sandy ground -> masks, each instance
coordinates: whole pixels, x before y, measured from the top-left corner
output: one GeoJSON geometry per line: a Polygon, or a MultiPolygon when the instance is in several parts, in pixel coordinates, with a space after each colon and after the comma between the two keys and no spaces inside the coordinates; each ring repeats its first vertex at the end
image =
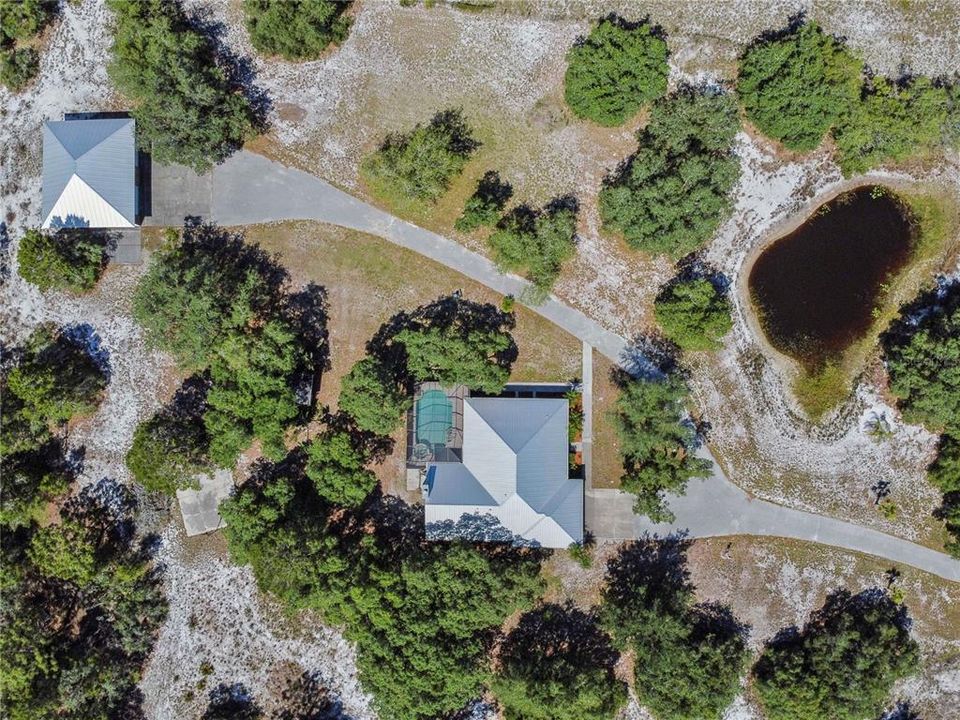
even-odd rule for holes
{"type": "MultiPolygon", "coordinates": [[[[599,233],[594,199],[601,177],[633,149],[632,127],[606,134],[570,118],[560,103],[564,52],[602,10],[595,2],[512,3],[495,11],[469,15],[446,7],[404,9],[386,0],[359,1],[350,39],[319,62],[293,64],[260,58],[250,49],[234,0],[190,3],[224,25],[223,42],[251,61],[257,84],[271,96],[273,130],[265,150],[362,195],[357,163],[386,131],[406,128],[441,108],[461,104],[486,145],[439,213],[449,223],[482,171],[495,167],[514,183],[518,200],[541,202],[559,193],[576,192],[582,203],[579,252],[558,285],[557,294],[620,333],[633,334],[647,327],[651,298],[673,269],[665,262],[647,260],[599,233]]],[[[931,543],[936,532],[927,515],[938,499],[921,475],[934,439],[918,428],[900,424],[876,387],[863,383],[850,405],[824,428],[811,428],[798,419],[784,398],[783,379],[760,351],[737,307],[736,328],[723,352],[693,368],[697,401],[713,424],[712,444],[736,481],[755,494],[809,510],[837,513],[913,539],[931,543]],[[873,510],[866,490],[879,478],[889,479],[902,516],[889,522],[873,510]],[[877,443],[862,428],[870,412],[885,412],[894,422],[894,436],[877,443]]],[[[206,657],[215,670],[207,682],[243,681],[261,698],[276,690],[276,675],[293,667],[318,672],[354,718],[374,717],[356,682],[350,650],[338,634],[310,621],[295,630],[257,593],[250,572],[229,565],[218,543],[186,544],[175,523],[163,532],[162,554],[172,609],[143,682],[149,718],[194,717],[202,703],[197,667],[206,657]]],[[[936,74],[960,68],[960,5],[953,3],[738,2],[622,3],[632,17],[649,14],[670,33],[673,81],[729,75],[742,44],[804,6],[831,31],[844,34],[875,69],[891,73],[903,62],[919,72],[936,74]]],[[[146,350],[139,330],[129,315],[129,296],[143,268],[112,268],[96,292],[83,298],[41,293],[19,280],[14,266],[0,289],[0,340],[16,343],[39,322],[90,323],[111,359],[111,384],[101,410],[72,430],[71,445],[86,447],[85,481],[107,476],[128,479],[122,460],[137,422],[150,414],[172,391],[177,381],[171,359],[146,350]]],[[[98,0],[62,4],[61,17],[47,33],[39,81],[19,96],[0,89],[0,199],[13,253],[23,228],[39,222],[40,124],[67,111],[119,109],[106,77],[109,14],[98,0]]],[[[839,181],[838,169],[823,153],[792,160],[743,134],[737,141],[744,174],[736,195],[736,211],[709,246],[708,259],[733,278],[766,230],[839,181]]],[[[757,568],[777,575],[748,600],[761,609],[782,596],[789,607],[751,620],[760,639],[778,625],[804,617],[826,590],[854,578],[849,560],[817,558],[786,562],[775,550],[760,547],[731,565],[731,572],[696,576],[706,592],[733,599],[757,568]]],[[[955,661],[938,661],[899,690],[937,720],[956,707],[960,673],[955,661]]],[[[941,627],[918,620],[916,630],[930,658],[958,650],[941,627]]],[[[955,189],[960,185],[955,164],[915,172],[917,178],[955,189]]],[[[917,603],[957,604],[951,592],[918,581],[917,603]]],[[[728,720],[753,718],[748,705],[740,702],[728,711],[728,720]]],[[[463,237],[465,243],[482,250],[479,239],[463,237]]],[[[644,717],[636,706],[626,716],[644,717]]]]}

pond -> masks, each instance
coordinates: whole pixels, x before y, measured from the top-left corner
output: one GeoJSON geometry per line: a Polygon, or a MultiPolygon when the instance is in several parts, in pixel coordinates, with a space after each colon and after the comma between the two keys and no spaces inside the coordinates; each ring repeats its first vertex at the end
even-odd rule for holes
{"type": "Polygon", "coordinates": [[[748,278],[750,295],[770,343],[778,350],[798,360],[809,370],[818,370],[827,363],[839,359],[847,348],[867,333],[885,286],[910,259],[914,233],[910,213],[903,201],[890,191],[880,186],[865,186],[843,194],[823,205],[799,228],[772,243],[756,260],[748,278]]]}

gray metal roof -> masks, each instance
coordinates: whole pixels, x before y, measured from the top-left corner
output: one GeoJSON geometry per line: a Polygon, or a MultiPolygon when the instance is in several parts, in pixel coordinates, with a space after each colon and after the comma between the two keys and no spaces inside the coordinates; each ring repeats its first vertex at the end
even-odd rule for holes
{"type": "Polygon", "coordinates": [[[42,219],[45,227],[59,227],[66,226],[97,227],[97,218],[115,218],[117,214],[131,225],[136,223],[135,148],[135,124],[133,118],[48,121],[43,126],[43,179],[42,219]],[[48,217],[75,176],[93,191],[82,193],[82,201],[64,211],[62,203],[56,218],[48,217]]]}

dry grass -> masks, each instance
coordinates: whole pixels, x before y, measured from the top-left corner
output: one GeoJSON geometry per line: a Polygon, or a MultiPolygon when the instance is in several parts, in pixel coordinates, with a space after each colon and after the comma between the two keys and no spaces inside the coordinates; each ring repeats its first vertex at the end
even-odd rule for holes
{"type": "Polygon", "coordinates": [[[612,380],[613,365],[611,361],[594,351],[593,368],[593,444],[592,467],[592,486],[598,488],[612,488],[619,487],[623,467],[619,452],[619,441],[611,417],[619,391],[612,380]]]}

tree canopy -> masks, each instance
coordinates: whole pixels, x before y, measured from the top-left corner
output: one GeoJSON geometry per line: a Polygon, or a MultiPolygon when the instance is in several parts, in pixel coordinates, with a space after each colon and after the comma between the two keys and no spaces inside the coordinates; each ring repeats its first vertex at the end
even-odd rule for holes
{"type": "Polygon", "coordinates": [[[331,43],[339,43],[346,39],[350,25],[349,19],[342,15],[349,6],[349,2],[342,0],[244,0],[243,6],[247,27],[252,44],[259,52],[269,55],[278,55],[290,61],[317,59],[331,43]]]}
{"type": "Polygon", "coordinates": [[[575,254],[577,204],[574,198],[560,198],[541,210],[535,211],[525,205],[519,206],[502,218],[488,241],[494,253],[495,262],[504,271],[523,272],[541,295],[546,295],[560,273],[563,263],[575,254]]]}
{"type": "Polygon", "coordinates": [[[502,644],[499,655],[500,668],[491,685],[491,689],[503,710],[505,720],[612,720],[627,701],[627,686],[615,677],[614,668],[619,654],[611,648],[608,636],[597,626],[596,619],[571,606],[545,604],[523,615],[502,644]]]}
{"type": "Polygon", "coordinates": [[[542,590],[537,552],[500,546],[470,546],[460,543],[425,543],[422,512],[385,497],[359,511],[337,510],[327,505],[293,460],[289,460],[278,466],[266,466],[221,506],[232,558],[252,565],[259,584],[293,608],[310,607],[320,612],[327,622],[343,626],[346,636],[357,645],[360,679],[382,715],[400,720],[424,720],[460,709],[480,692],[487,676],[486,663],[489,636],[511,612],[530,603],[542,590]]]}
{"type": "Polygon", "coordinates": [[[317,437],[306,446],[307,459],[305,469],[306,476],[312,481],[319,496],[331,504],[347,507],[355,507],[365,500],[377,483],[377,479],[373,472],[365,468],[368,460],[362,448],[357,447],[357,442],[348,432],[331,430],[317,437]]]}
{"type": "Polygon", "coordinates": [[[93,289],[107,262],[106,238],[102,235],[92,233],[88,230],[81,232],[62,230],[55,233],[46,232],[36,229],[28,229],[21,240],[17,256],[20,275],[26,280],[38,286],[41,290],[58,289],[80,293],[93,289]]]}
{"type": "Polygon", "coordinates": [[[855,720],[878,716],[886,705],[894,683],[915,671],[919,661],[919,648],[910,635],[906,609],[892,601],[886,593],[879,590],[866,591],[854,596],[843,590],[831,594],[822,608],[814,613],[801,630],[776,639],[767,645],[753,670],[756,692],[769,720],[817,720],[828,717],[838,720],[855,720]]]}
{"type": "Polygon", "coordinates": [[[724,606],[696,604],[686,565],[686,541],[675,537],[661,540],[644,540],[625,546],[609,564],[600,613],[603,623],[620,648],[634,650],[634,686],[639,702],[650,709],[659,720],[688,720],[719,719],[740,690],[739,680],[748,656],[744,635],[745,630],[724,606]]]}
{"type": "Polygon", "coordinates": [[[567,55],[568,66],[565,76],[565,100],[576,115],[610,127],[620,125],[634,115],[646,104],[666,94],[669,69],[667,62],[668,51],[666,42],[658,28],[652,27],[648,22],[632,23],[614,15],[598,21],[587,37],[578,39],[567,55]]]}
{"type": "Polygon", "coordinates": [[[613,421],[620,443],[620,452],[623,459],[624,473],[621,479],[621,489],[636,496],[634,512],[648,516],[655,520],[669,520],[672,516],[664,503],[663,492],[683,493],[686,484],[692,477],[705,477],[709,474],[710,462],[693,455],[693,448],[696,438],[696,430],[690,423],[681,422],[688,391],[683,380],[675,374],[658,379],[639,379],[623,376],[619,378],[619,391],[613,421]]]}
{"type": "Polygon", "coordinates": [[[471,389],[493,394],[500,392],[509,378],[511,365],[517,354],[517,347],[510,332],[515,324],[514,315],[502,312],[490,304],[482,304],[451,296],[422,307],[402,321],[404,327],[393,336],[393,341],[402,345],[406,355],[406,366],[408,374],[419,381],[433,380],[445,385],[463,384],[471,389]]]}
{"type": "Polygon", "coordinates": [[[241,85],[232,76],[225,59],[219,56],[213,41],[196,28],[176,0],[143,0],[139,2],[108,0],[115,17],[111,60],[108,66],[109,76],[119,91],[132,101],[139,136],[157,162],[185,164],[201,172],[220,162],[257,134],[262,124],[241,85]]]}
{"type": "Polygon", "coordinates": [[[737,88],[748,118],[765,134],[781,142],[792,151],[808,151],[818,147],[824,137],[859,99],[862,63],[848,52],[843,42],[823,32],[819,25],[813,22],[795,23],[784,32],[761,38],[747,49],[741,60],[737,88]]]}
{"type": "Polygon", "coordinates": [[[513,190],[510,184],[502,180],[496,171],[487,171],[478,182],[477,189],[467,200],[462,214],[455,224],[456,229],[462,232],[468,232],[483,226],[491,226],[496,224],[504,207],[512,196],[513,190]]]}
{"type": "MultiPolygon", "coordinates": [[[[398,375],[397,368],[389,367],[380,359],[369,356],[357,361],[342,381],[338,404],[339,410],[349,415],[360,429],[380,435],[390,435],[398,426],[404,413],[408,410],[411,400],[403,384],[403,377],[398,375]]],[[[405,374],[405,370],[399,374],[405,374]]]]}
{"type": "Polygon", "coordinates": [[[731,306],[729,301],[710,279],[695,277],[691,278],[680,278],[668,284],[655,299],[654,312],[656,320],[668,338],[684,350],[697,351],[715,350],[721,348],[721,339],[732,329],[731,306]]]}
{"type": "Polygon", "coordinates": [[[638,135],[640,146],[637,152],[625,161],[616,173],[606,179],[599,195],[600,214],[604,227],[622,235],[630,246],[654,254],[667,254],[675,260],[697,249],[712,235],[731,209],[730,194],[740,175],[740,165],[731,148],[739,126],[736,104],[729,95],[711,89],[684,87],[653,104],[649,123],[638,135]]]}
{"type": "Polygon", "coordinates": [[[447,110],[437,113],[427,125],[418,125],[410,132],[389,134],[378,149],[363,162],[362,169],[374,192],[389,198],[396,196],[404,199],[433,202],[446,192],[452,180],[461,173],[470,157],[480,144],[472,136],[472,131],[459,110],[447,110]]]}
{"type": "Polygon", "coordinates": [[[0,2],[0,82],[13,92],[21,91],[36,75],[39,69],[39,54],[33,46],[18,46],[18,43],[29,42],[36,38],[53,19],[57,11],[57,3],[52,0],[19,0],[15,1],[0,2]]]}

